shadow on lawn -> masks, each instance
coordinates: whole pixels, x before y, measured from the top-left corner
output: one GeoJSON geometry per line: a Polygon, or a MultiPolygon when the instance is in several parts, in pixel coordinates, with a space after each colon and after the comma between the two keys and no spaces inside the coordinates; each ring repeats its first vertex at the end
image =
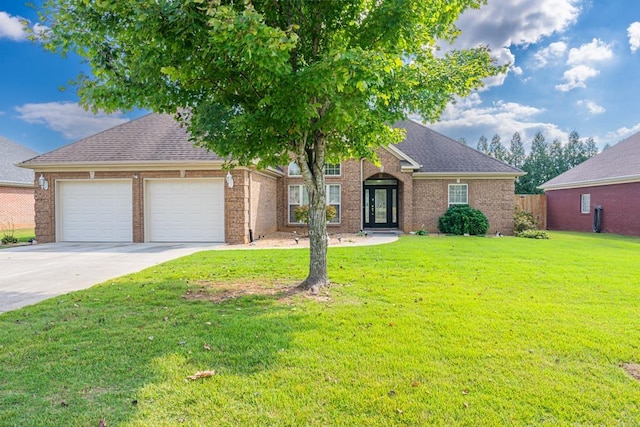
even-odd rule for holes
{"type": "Polygon", "coordinates": [[[154,384],[173,382],[183,383],[189,375],[205,370],[215,370],[217,374],[243,376],[269,369],[278,359],[278,353],[289,348],[292,335],[313,327],[308,318],[304,318],[297,312],[291,300],[279,301],[280,294],[243,296],[216,304],[206,301],[184,299],[184,284],[156,285],[152,289],[124,280],[116,284],[104,284],[91,289],[55,298],[34,306],[0,315],[0,378],[0,425],[97,425],[102,418],[110,425],[117,425],[136,415],[140,390],[154,384]],[[112,285],[123,291],[114,295],[112,285]]]}

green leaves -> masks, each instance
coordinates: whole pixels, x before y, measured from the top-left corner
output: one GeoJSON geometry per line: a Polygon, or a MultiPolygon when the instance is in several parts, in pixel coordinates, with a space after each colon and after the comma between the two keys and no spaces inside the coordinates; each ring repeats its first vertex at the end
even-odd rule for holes
{"type": "Polygon", "coordinates": [[[450,40],[458,33],[453,23],[464,9],[481,5],[478,0],[430,1],[411,0],[318,2],[284,1],[274,4],[266,0],[243,2],[188,0],[128,1],[47,0],[43,13],[54,32],[46,47],[58,52],[75,51],[87,59],[94,75],[77,80],[83,104],[109,111],[136,107],[172,113],[185,108],[190,108],[189,129],[200,144],[242,162],[260,158],[265,165],[280,162],[287,153],[317,144],[312,135],[326,139],[328,152],[338,160],[351,156],[371,156],[377,146],[397,142],[399,136],[382,128],[415,112],[428,120],[436,120],[453,95],[463,96],[482,84],[482,78],[504,71],[493,65],[486,48],[450,52],[444,56],[434,57],[433,47],[438,40],[450,40]]]}

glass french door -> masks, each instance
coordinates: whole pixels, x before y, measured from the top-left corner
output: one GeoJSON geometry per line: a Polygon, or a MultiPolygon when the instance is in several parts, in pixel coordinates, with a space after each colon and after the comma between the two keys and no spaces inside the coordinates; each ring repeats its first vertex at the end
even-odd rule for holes
{"type": "Polygon", "coordinates": [[[364,228],[398,228],[398,190],[397,185],[365,185],[364,190],[364,228]]]}

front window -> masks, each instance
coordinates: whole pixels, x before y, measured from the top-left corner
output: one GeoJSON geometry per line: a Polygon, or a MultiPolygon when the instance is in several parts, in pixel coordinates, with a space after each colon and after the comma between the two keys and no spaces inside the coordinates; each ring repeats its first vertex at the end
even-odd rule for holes
{"type": "MultiPolygon", "coordinates": [[[[295,217],[295,208],[299,206],[309,206],[309,198],[305,185],[290,185],[288,189],[288,198],[289,202],[288,204],[289,224],[300,224],[301,222],[297,221],[295,217]]],[[[341,216],[341,186],[337,184],[326,185],[327,205],[333,206],[336,210],[336,216],[328,222],[331,224],[339,224],[341,216]]]]}
{"type": "MultiPolygon", "coordinates": [[[[341,176],[341,164],[326,164],[324,168],[324,172],[325,176],[341,176]]],[[[292,176],[296,177],[301,176],[301,172],[300,168],[294,160],[288,166],[288,176],[292,176]]]]}
{"type": "Polygon", "coordinates": [[[336,184],[331,185],[327,185],[327,205],[333,206],[336,211],[336,216],[328,223],[335,224],[340,224],[341,204],[341,186],[336,184]]]}
{"type": "Polygon", "coordinates": [[[449,202],[449,206],[463,204],[468,204],[468,184],[449,184],[448,196],[449,202]]]}
{"type": "Polygon", "coordinates": [[[340,164],[326,164],[324,168],[324,172],[325,176],[340,176],[341,174],[341,169],[340,164]]]}
{"type": "Polygon", "coordinates": [[[301,176],[300,168],[299,167],[295,161],[292,161],[288,166],[288,176],[301,176]]]}
{"type": "Polygon", "coordinates": [[[589,214],[590,212],[590,194],[581,194],[581,213],[584,214],[589,214]]]}

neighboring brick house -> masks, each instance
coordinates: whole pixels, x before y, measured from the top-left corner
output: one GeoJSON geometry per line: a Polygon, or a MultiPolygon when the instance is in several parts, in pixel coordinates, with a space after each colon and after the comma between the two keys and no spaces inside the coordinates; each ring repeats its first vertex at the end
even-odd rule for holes
{"type": "Polygon", "coordinates": [[[594,217],[596,208],[601,208],[600,215],[601,220],[598,231],[628,235],[640,235],[640,133],[637,133],[564,173],[540,186],[545,192],[547,199],[547,229],[554,230],[583,231],[587,232],[594,231],[594,217]]]}
{"type": "MultiPolygon", "coordinates": [[[[48,190],[36,188],[36,237],[41,242],[70,241],[127,241],[131,242],[206,241],[222,241],[230,243],[247,243],[253,238],[277,231],[303,230],[303,225],[295,222],[294,208],[308,201],[296,164],[264,170],[238,166],[228,173],[223,170],[224,161],[215,154],[190,144],[186,133],[170,116],[151,114],[26,161],[21,166],[33,169],[50,183],[48,190]]],[[[389,229],[407,232],[420,229],[436,232],[438,219],[452,203],[467,203],[483,211],[489,218],[491,232],[511,233],[513,223],[514,181],[522,172],[413,122],[405,122],[398,125],[407,129],[407,139],[398,145],[379,149],[380,167],[367,161],[353,160],[326,167],[327,202],[336,207],[337,217],[328,225],[329,233],[347,233],[367,229],[389,229]]]]}
{"type": "Polygon", "coordinates": [[[17,229],[34,227],[34,172],[15,166],[16,164],[33,157],[38,153],[0,136],[0,231],[11,228],[17,229]]]}

